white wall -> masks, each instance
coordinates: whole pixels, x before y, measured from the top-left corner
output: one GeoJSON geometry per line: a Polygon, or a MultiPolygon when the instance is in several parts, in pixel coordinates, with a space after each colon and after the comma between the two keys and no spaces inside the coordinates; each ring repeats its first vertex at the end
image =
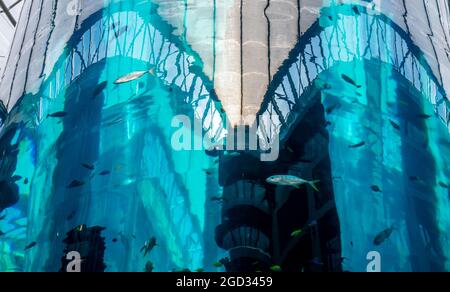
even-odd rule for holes
{"type": "MultiPolygon", "coordinates": [[[[9,21],[4,12],[0,13],[0,77],[3,72],[8,57],[9,51],[10,46],[13,38],[15,29],[13,25],[9,21]]],[[[22,7],[22,3],[17,4],[11,11],[12,14],[17,21],[22,7]]],[[[17,1],[15,0],[4,0],[4,3],[9,7],[17,1]]]]}

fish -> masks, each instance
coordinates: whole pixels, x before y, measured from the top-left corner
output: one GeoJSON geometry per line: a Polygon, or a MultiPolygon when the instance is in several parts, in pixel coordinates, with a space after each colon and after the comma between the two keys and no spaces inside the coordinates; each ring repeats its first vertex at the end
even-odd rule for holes
{"type": "Polygon", "coordinates": [[[86,163],[82,163],[84,164],[81,164],[81,166],[89,170],[94,170],[95,166],[94,168],[94,165],[86,163]]]}
{"type": "Polygon", "coordinates": [[[195,270],[195,272],[204,272],[206,271],[202,268],[198,268],[200,269],[195,270]]]}
{"type": "Polygon", "coordinates": [[[301,229],[297,229],[299,230],[296,230],[291,233],[291,237],[299,237],[303,232],[303,230],[301,229]]]}
{"type": "Polygon", "coordinates": [[[80,187],[84,185],[85,183],[81,181],[77,180],[73,180],[67,187],[69,189],[80,187]]]}
{"type": "Polygon", "coordinates": [[[224,197],[214,196],[209,199],[212,201],[218,201],[216,202],[226,201],[222,198],[224,197]]]}
{"type": "Polygon", "coordinates": [[[371,186],[372,191],[377,192],[382,192],[382,190],[378,187],[380,186],[374,185],[371,186]]]}
{"type": "Polygon", "coordinates": [[[210,170],[204,169],[204,172],[208,175],[212,175],[212,172],[210,170]]]}
{"type": "Polygon", "coordinates": [[[22,176],[18,175],[15,175],[11,177],[11,182],[16,182],[22,179],[22,176]]]}
{"type": "Polygon", "coordinates": [[[356,144],[350,145],[349,144],[348,148],[354,148],[352,149],[356,148],[359,148],[365,145],[366,144],[363,140],[362,142],[356,144]]]}
{"type": "Polygon", "coordinates": [[[72,220],[75,216],[77,212],[76,211],[72,211],[68,216],[66,219],[68,220],[66,221],[68,221],[72,220]]]}
{"type": "Polygon", "coordinates": [[[0,230],[0,236],[6,235],[6,233],[0,230]]]}
{"type": "Polygon", "coordinates": [[[378,234],[375,237],[373,241],[374,245],[378,246],[380,245],[391,236],[392,232],[395,230],[394,226],[390,226],[392,227],[386,229],[382,231],[378,234]]]}
{"type": "Polygon", "coordinates": [[[61,112],[57,112],[50,114],[47,115],[47,118],[62,118],[66,116],[67,116],[67,112],[63,111],[59,111],[61,112]]]}
{"type": "Polygon", "coordinates": [[[314,180],[310,181],[302,179],[296,176],[290,175],[275,175],[266,179],[266,182],[270,184],[278,185],[283,186],[291,186],[297,188],[301,185],[306,184],[310,185],[315,191],[319,192],[318,187],[317,189],[316,183],[320,183],[320,180],[314,180]]]}
{"type": "Polygon", "coordinates": [[[323,262],[318,258],[316,257],[309,261],[310,264],[319,265],[317,266],[322,266],[323,264],[323,262]]]}
{"type": "Polygon", "coordinates": [[[100,176],[105,176],[111,174],[111,172],[107,170],[105,170],[99,173],[100,176]]]}
{"type": "Polygon", "coordinates": [[[352,9],[355,15],[360,15],[360,13],[357,7],[355,6],[353,6],[352,9]]]}
{"type": "Polygon", "coordinates": [[[441,181],[439,182],[439,186],[441,186],[443,188],[447,188],[448,190],[449,186],[449,185],[441,181]]]}
{"type": "Polygon", "coordinates": [[[399,130],[400,130],[400,125],[395,122],[391,120],[389,120],[390,123],[394,129],[399,130]]]}
{"type": "Polygon", "coordinates": [[[146,265],[145,266],[144,272],[153,272],[154,266],[153,262],[151,261],[147,261],[146,265]]]}
{"type": "Polygon", "coordinates": [[[115,243],[119,240],[117,238],[113,238],[112,241],[114,243],[115,243]]]}
{"type": "Polygon", "coordinates": [[[37,242],[33,242],[29,244],[24,248],[24,251],[28,250],[36,246],[37,244],[37,242]]]}
{"type": "Polygon", "coordinates": [[[281,266],[277,265],[274,265],[270,267],[270,270],[276,272],[281,272],[282,270],[281,266]]]}
{"type": "Polygon", "coordinates": [[[358,88],[360,88],[363,86],[356,84],[356,83],[353,79],[348,76],[344,74],[341,75],[341,76],[344,81],[358,88]]]}
{"type": "Polygon", "coordinates": [[[231,157],[237,157],[241,155],[242,154],[238,152],[226,151],[225,154],[226,156],[231,157]]]}
{"type": "Polygon", "coordinates": [[[6,214],[0,217],[0,221],[5,219],[6,218],[6,214]]]}
{"type": "Polygon", "coordinates": [[[142,247],[140,251],[141,253],[144,252],[144,257],[150,252],[152,251],[155,246],[157,246],[157,241],[155,237],[152,237],[147,243],[146,241],[143,247],[142,247]]]}
{"type": "Polygon", "coordinates": [[[215,267],[222,267],[223,265],[223,263],[219,262],[214,262],[213,265],[215,267]]]}
{"type": "Polygon", "coordinates": [[[419,179],[419,177],[417,176],[411,176],[408,178],[412,181],[418,181],[419,179]]]}
{"type": "Polygon", "coordinates": [[[23,183],[26,185],[29,183],[29,179],[27,178],[25,178],[23,183]]]}
{"type": "Polygon", "coordinates": [[[331,114],[339,105],[337,102],[336,104],[329,106],[331,107],[326,108],[326,112],[327,114],[331,114]]]}
{"type": "Polygon", "coordinates": [[[97,85],[97,86],[94,90],[92,98],[94,99],[95,98],[101,93],[102,93],[107,86],[108,82],[106,81],[104,81],[97,85]]]}
{"type": "Polygon", "coordinates": [[[145,71],[136,71],[128,74],[117,79],[117,80],[113,83],[117,85],[129,82],[136,80],[142,77],[147,74],[151,74],[154,75],[154,70],[152,67],[152,69],[145,71]]]}
{"type": "Polygon", "coordinates": [[[417,117],[421,119],[428,119],[432,117],[432,115],[424,114],[418,114],[417,117]]]}

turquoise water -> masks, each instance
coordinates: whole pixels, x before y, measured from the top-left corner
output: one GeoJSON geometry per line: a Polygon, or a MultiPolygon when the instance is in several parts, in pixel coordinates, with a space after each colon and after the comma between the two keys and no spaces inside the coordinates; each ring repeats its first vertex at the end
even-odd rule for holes
{"type": "MultiPolygon", "coordinates": [[[[226,220],[223,209],[227,202],[213,199],[223,196],[225,173],[239,173],[236,181],[250,181],[271,195],[272,188],[265,181],[269,175],[289,173],[302,176],[297,164],[301,157],[292,157],[286,162],[283,150],[280,159],[273,163],[251,165],[244,159],[225,165],[229,152],[216,155],[195,144],[205,137],[218,141],[227,135],[226,112],[214,90],[213,80],[205,72],[208,65],[192,48],[185,35],[179,33],[159,14],[153,4],[128,2],[105,7],[83,21],[62,51],[54,60],[37,92],[25,93],[11,111],[6,124],[2,126],[2,176],[21,176],[14,184],[18,187],[19,201],[1,212],[0,230],[5,233],[0,239],[0,271],[56,271],[61,268],[66,232],[81,225],[104,227],[106,271],[143,271],[148,261],[153,263],[155,271],[189,270],[224,271],[225,267],[212,264],[229,255],[217,245],[215,228],[226,220]],[[172,125],[175,116],[185,116],[203,132],[190,129],[192,150],[176,151],[173,146],[173,136],[180,127],[172,125]],[[137,70],[150,72],[137,79],[121,84],[114,84],[117,79],[137,70]],[[153,236],[159,243],[148,256],[142,256],[141,247],[153,236]],[[33,248],[25,249],[31,242],[37,242],[33,248]],[[63,112],[63,117],[48,116],[63,112]],[[71,187],[75,180],[81,185],[71,187]]],[[[262,124],[258,129],[269,133],[268,144],[275,142],[272,135],[281,134],[281,150],[286,148],[292,132],[312,105],[321,103],[326,145],[323,149],[314,143],[304,147],[311,156],[324,151],[329,157],[330,190],[322,177],[321,196],[329,190],[338,216],[340,251],[342,270],[365,271],[368,263],[366,256],[371,250],[381,253],[383,271],[411,271],[450,270],[450,168],[450,139],[448,127],[449,106],[444,91],[421,54],[409,48],[413,43],[390,22],[372,12],[362,10],[356,15],[346,8],[334,7],[322,11],[319,19],[297,44],[274,78],[261,107],[262,124]],[[396,229],[381,246],[374,246],[374,236],[392,225],[396,229]],[[376,18],[378,30],[368,29],[376,18]],[[403,50],[391,48],[397,43],[403,50]]],[[[284,197],[306,195],[278,186],[274,192],[281,195],[267,213],[275,218],[284,197]]],[[[276,232],[289,238],[293,228],[273,225],[272,241],[277,243],[276,232]]],[[[293,204],[289,211],[297,229],[304,225],[296,222],[296,211],[305,207],[293,204]]],[[[264,254],[276,254],[272,243],[261,249],[264,254]]],[[[274,255],[269,265],[283,265],[279,256],[274,255]]],[[[253,232],[240,229],[243,238],[253,238],[253,232]]],[[[215,38],[214,30],[204,38],[215,38]]],[[[243,157],[255,157],[249,150],[243,157]]],[[[301,136],[309,130],[297,129],[301,136]]],[[[299,267],[306,260],[299,256],[299,267]]],[[[322,262],[329,256],[322,252],[322,262]]]]}

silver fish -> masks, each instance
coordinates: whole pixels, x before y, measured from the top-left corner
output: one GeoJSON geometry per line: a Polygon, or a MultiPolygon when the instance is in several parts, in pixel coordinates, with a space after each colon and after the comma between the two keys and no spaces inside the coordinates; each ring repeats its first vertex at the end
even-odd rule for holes
{"type": "Polygon", "coordinates": [[[290,175],[275,175],[270,177],[265,181],[268,183],[276,185],[287,186],[291,186],[297,188],[301,185],[307,184],[311,186],[315,191],[320,192],[315,184],[320,182],[320,180],[316,180],[310,181],[302,179],[296,176],[290,175]]]}
{"type": "Polygon", "coordinates": [[[154,75],[154,70],[153,68],[147,71],[137,71],[133,72],[121,77],[114,82],[116,85],[125,83],[136,80],[149,73],[153,75],[154,75]]]}

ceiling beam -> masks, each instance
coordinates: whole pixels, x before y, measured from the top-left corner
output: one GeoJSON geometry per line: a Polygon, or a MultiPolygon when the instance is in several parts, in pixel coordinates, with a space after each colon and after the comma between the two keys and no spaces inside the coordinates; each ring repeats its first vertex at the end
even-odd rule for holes
{"type": "MultiPolygon", "coordinates": [[[[9,9],[6,5],[3,0],[0,0],[0,6],[1,10],[5,13],[11,24],[15,27],[16,25],[16,21],[12,14],[11,13],[9,9]]],[[[16,2],[15,5],[17,4],[16,2]]]]}

